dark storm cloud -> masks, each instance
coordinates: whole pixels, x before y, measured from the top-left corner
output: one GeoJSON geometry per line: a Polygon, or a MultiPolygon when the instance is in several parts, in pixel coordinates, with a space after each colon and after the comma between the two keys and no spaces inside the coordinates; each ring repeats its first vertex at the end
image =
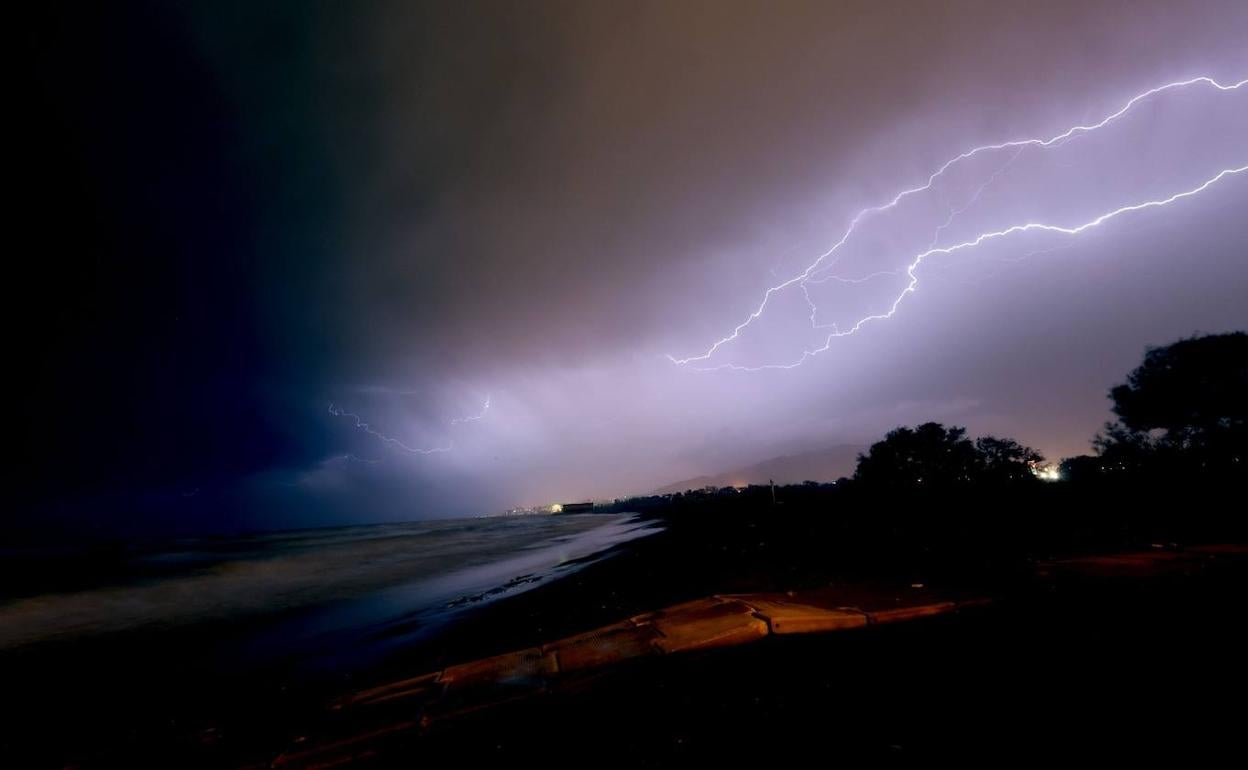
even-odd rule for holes
{"type": "MultiPolygon", "coordinates": [[[[160,490],[151,513],[209,522],[225,506],[241,521],[265,524],[467,513],[559,497],[625,493],[807,447],[869,440],[894,424],[936,417],[1013,435],[1053,453],[1078,451],[1106,414],[1103,392],[1151,344],[1189,333],[1246,325],[1241,185],[1137,234],[1114,232],[968,287],[953,273],[931,283],[895,322],[850,340],[796,373],[698,375],[669,365],[662,354],[694,354],[743,319],[765,287],[798,271],[840,234],[854,211],[889,197],[968,145],[1053,131],[1102,114],[1144,87],[1200,73],[1236,81],[1248,74],[1248,12],[1241,3],[909,3],[394,3],[195,4],[175,11],[142,4],[125,13],[51,12],[27,29],[33,84],[25,178],[33,185],[32,219],[44,245],[24,264],[48,320],[16,357],[38,360],[19,430],[43,500],[63,477],[91,489],[160,490]],[[325,409],[331,400],[412,446],[454,445],[455,452],[420,458],[394,452],[325,409]],[[455,424],[490,395],[489,420],[455,424]],[[177,492],[201,486],[208,490],[183,504],[177,492]],[[349,454],[379,463],[340,462],[349,454]]],[[[1151,146],[1181,161],[1174,138],[1153,137],[1151,146]]]]}

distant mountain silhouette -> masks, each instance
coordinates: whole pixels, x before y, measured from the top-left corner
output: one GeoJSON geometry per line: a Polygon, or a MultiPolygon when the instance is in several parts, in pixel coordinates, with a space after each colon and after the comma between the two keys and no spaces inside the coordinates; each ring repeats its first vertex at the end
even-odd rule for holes
{"type": "Polygon", "coordinates": [[[857,461],[857,455],[866,450],[866,446],[850,445],[839,445],[823,449],[773,458],[729,472],[697,477],[673,483],[656,490],[654,494],[666,494],[711,486],[715,487],[736,486],[751,484],[765,484],[772,479],[778,484],[791,484],[809,480],[825,482],[852,475],[857,461]]]}

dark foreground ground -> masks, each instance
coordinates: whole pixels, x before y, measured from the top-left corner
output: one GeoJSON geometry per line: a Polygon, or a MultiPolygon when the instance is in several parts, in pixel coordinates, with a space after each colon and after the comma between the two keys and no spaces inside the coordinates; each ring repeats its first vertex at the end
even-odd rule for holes
{"type": "Polygon", "coordinates": [[[1168,760],[1190,762],[1243,757],[1245,737],[1243,693],[1248,677],[1244,592],[1248,587],[1248,559],[1224,555],[1185,563],[1101,570],[1096,564],[1044,569],[1028,589],[993,605],[931,619],[825,634],[765,638],[749,645],[635,662],[542,695],[493,706],[374,744],[379,753],[364,766],[407,766],[414,762],[480,762],[558,766],[593,764],[654,766],[855,760],[944,759],[992,762],[1168,760]]]}
{"type": "MultiPolygon", "coordinates": [[[[124,662],[133,650],[113,650],[116,667],[97,656],[43,688],[23,681],[23,699],[9,699],[8,726],[38,725],[37,733],[6,736],[10,767],[262,767],[336,735],[355,735],[408,718],[413,728],[387,737],[361,767],[407,767],[439,762],[558,766],[724,764],[948,757],[992,762],[1233,758],[1244,753],[1244,691],[1248,681],[1248,558],[1241,553],[1210,554],[1125,543],[1116,549],[1066,547],[1054,556],[1140,549],[1160,556],[1138,568],[1056,565],[1011,551],[997,554],[977,540],[928,558],[928,541],[885,538],[872,547],[861,538],[838,545],[834,530],[774,515],[671,520],[662,535],[622,546],[615,555],[558,581],[481,608],[440,634],[350,681],[221,681],[210,687],[188,676],[195,661],[168,660],[167,680],[154,700],[150,689],[126,691],[124,662]],[[826,588],[900,597],[985,596],[993,604],[930,619],[824,634],[767,638],[737,647],[648,658],[595,672],[538,694],[422,726],[418,708],[346,718],[328,708],[338,697],[359,689],[579,633],[657,608],[713,594],[826,588]]],[[[144,654],[159,654],[157,638],[144,654]]]]}

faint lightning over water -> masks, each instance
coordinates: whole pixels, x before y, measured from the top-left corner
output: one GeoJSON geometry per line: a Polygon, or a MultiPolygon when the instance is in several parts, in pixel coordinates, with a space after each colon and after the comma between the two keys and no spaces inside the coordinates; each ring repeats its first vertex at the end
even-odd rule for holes
{"type": "Polygon", "coordinates": [[[454,425],[483,420],[490,408],[490,396],[487,394],[483,407],[478,413],[464,417],[452,419],[450,424],[454,425]]]}
{"type": "MultiPolygon", "coordinates": [[[[452,451],[454,443],[449,443],[445,446],[439,446],[424,448],[411,446],[397,439],[382,433],[363,420],[358,414],[346,411],[336,406],[331,402],[329,406],[329,413],[336,417],[346,418],[353,421],[354,427],[377,438],[392,448],[411,454],[428,455],[452,451]]],[[[479,412],[450,420],[449,425],[457,425],[480,421],[485,418],[490,409],[492,399],[487,395],[484,404],[479,412]]],[[[352,455],[343,455],[348,458],[352,455]]]]}
{"type": "Polygon", "coordinates": [[[443,447],[437,447],[423,448],[410,446],[395,438],[386,435],[374,429],[357,414],[345,411],[329,403],[329,413],[334,416],[346,418],[352,420],[355,427],[375,437],[392,448],[411,454],[426,455],[448,452],[453,448],[453,443],[443,447]]]}
{"type": "Polygon", "coordinates": [[[1049,148],[1081,135],[1096,131],[1113,123],[1143,101],[1164,92],[1195,87],[1211,88],[1221,92],[1235,91],[1248,83],[1248,79],[1225,85],[1211,77],[1202,76],[1167,83],[1136,94],[1118,109],[1095,123],[1074,126],[1047,138],[1026,138],[974,147],[945,161],[922,184],[902,190],[885,203],[863,209],[853,216],[842,235],[800,273],[767,289],[757,307],[727,335],[714,342],[702,353],[682,358],[666,356],[672,363],[683,366],[707,361],[724,346],[737,340],[746,329],[764,315],[773,296],[793,286],[800,286],[810,308],[810,318],[813,328],[833,330],[820,347],[804,351],[794,363],[756,366],[729,364],[689,367],[700,371],[723,370],[752,371],[795,368],[813,356],[827,350],[836,338],[851,335],[870,322],[892,318],[905,297],[914,292],[918,281],[914,272],[928,256],[954,253],[973,248],[985,242],[1022,232],[1041,231],[1073,236],[1123,214],[1167,205],[1198,194],[1228,176],[1241,173],[1248,167],[1226,168],[1197,187],[1160,199],[1146,201],[1117,208],[1078,225],[1068,226],[1029,222],[981,234],[965,242],[938,248],[936,244],[943,230],[964,210],[1027,148],[1049,148]],[[951,209],[949,220],[939,227],[928,249],[914,256],[905,269],[909,282],[885,312],[864,316],[843,330],[832,324],[818,324],[817,309],[806,288],[808,284],[833,280],[844,283],[860,283],[882,275],[897,274],[901,271],[879,271],[857,279],[831,275],[828,271],[836,262],[835,256],[868,217],[895,209],[905,199],[932,189],[938,180],[955,166],[977,156],[1004,150],[1014,150],[1011,159],[977,190],[971,201],[957,209],[951,209]]]}

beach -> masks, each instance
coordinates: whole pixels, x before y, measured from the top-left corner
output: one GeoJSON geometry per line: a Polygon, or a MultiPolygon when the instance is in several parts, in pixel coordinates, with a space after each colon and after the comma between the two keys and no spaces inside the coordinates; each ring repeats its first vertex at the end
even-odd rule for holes
{"type": "MultiPolygon", "coordinates": [[[[730,766],[812,757],[841,761],[951,760],[985,762],[1094,758],[1106,761],[1212,759],[1234,750],[1240,740],[1237,713],[1221,696],[1248,684],[1242,653],[1248,632],[1239,604],[1248,583],[1248,548],[1241,546],[1156,547],[1032,562],[1013,580],[988,584],[939,578],[931,584],[887,572],[826,574],[823,588],[772,593],[724,594],[689,600],[704,588],[671,581],[690,554],[679,532],[668,532],[621,547],[621,553],[555,583],[483,609],[441,641],[355,692],[366,698],[300,734],[282,753],[263,760],[294,769],[341,761],[366,767],[410,766],[411,762],[497,762],[552,765],[665,766],[712,763],[730,766]],[[723,626],[692,619],[677,637],[660,624],[659,654],[635,655],[606,640],[613,625],[585,634],[591,626],[629,619],[623,626],[646,627],[663,601],[680,601],[666,612],[710,618],[700,607],[738,603],[759,607],[758,597],[800,603],[819,592],[849,607],[941,607],[884,622],[872,620],[808,633],[749,632],[747,639],[724,637],[723,626]],[[565,651],[596,638],[606,643],[598,666],[570,672],[565,651]],[[548,655],[554,649],[555,671],[532,668],[534,649],[548,655]],[[983,592],[978,600],[947,602],[968,590],[983,592]]],[[[711,582],[762,591],[775,579],[748,569],[716,577],[713,561],[698,559],[711,582]]],[[[699,540],[711,551],[731,540],[723,529],[699,540]]]]}
{"type": "Polygon", "coordinates": [[[656,525],[629,515],[550,515],[452,520],[114,545],[107,570],[101,567],[99,549],[66,555],[51,563],[56,575],[27,574],[26,585],[8,584],[14,594],[0,601],[0,665],[10,697],[23,708],[6,726],[0,743],[6,755],[30,758],[38,766],[110,756],[142,743],[185,745],[188,737],[225,727],[268,741],[281,740],[275,724],[298,721],[322,701],[363,677],[374,676],[490,604],[560,579],[611,554],[622,543],[654,533],[656,525]],[[273,717],[257,724],[257,713],[273,717]]]}
{"type": "MultiPolygon", "coordinates": [[[[325,613],[316,634],[308,622],[273,624],[258,634],[254,618],[96,634],[72,643],[33,645],[4,654],[23,712],[6,738],[6,754],[31,758],[28,766],[137,767],[315,767],[347,755],[372,766],[407,766],[414,761],[491,761],[666,765],[690,761],[764,761],[776,752],[830,751],[847,758],[994,756],[1001,751],[1053,757],[1076,748],[1126,756],[1144,750],[1214,752],[1230,740],[1226,712],[1214,707],[1216,691],[1248,682],[1238,653],[1248,636],[1236,603],[1248,585],[1244,548],[1123,551],[1048,561],[976,542],[940,559],[915,558],[922,550],[893,532],[877,543],[840,521],[791,508],[757,516],[757,500],[707,497],[690,510],[558,517],[514,528],[487,565],[448,573],[477,576],[448,592],[401,590],[411,611],[395,613],[393,587],[325,613]],[[517,651],[553,649],[625,624],[645,626],[666,608],[702,607],[746,606],[745,623],[778,618],[769,607],[820,605],[867,619],[794,634],[762,631],[742,639],[705,638],[696,618],[679,644],[660,620],[657,656],[608,653],[589,668],[573,672],[563,651],[560,676],[505,667],[463,693],[438,683],[432,704],[408,684],[378,707],[339,709],[355,695],[409,681],[447,682],[453,671],[490,670],[517,651]],[[1142,743],[1150,726],[1165,722],[1174,729],[1142,743]],[[270,656],[238,654],[240,637],[270,656]],[[271,649],[284,638],[293,654],[273,658],[271,649]],[[1205,736],[1206,746],[1189,746],[1192,735],[1205,736]]],[[[350,550],[377,539],[354,532],[350,550]]]]}

